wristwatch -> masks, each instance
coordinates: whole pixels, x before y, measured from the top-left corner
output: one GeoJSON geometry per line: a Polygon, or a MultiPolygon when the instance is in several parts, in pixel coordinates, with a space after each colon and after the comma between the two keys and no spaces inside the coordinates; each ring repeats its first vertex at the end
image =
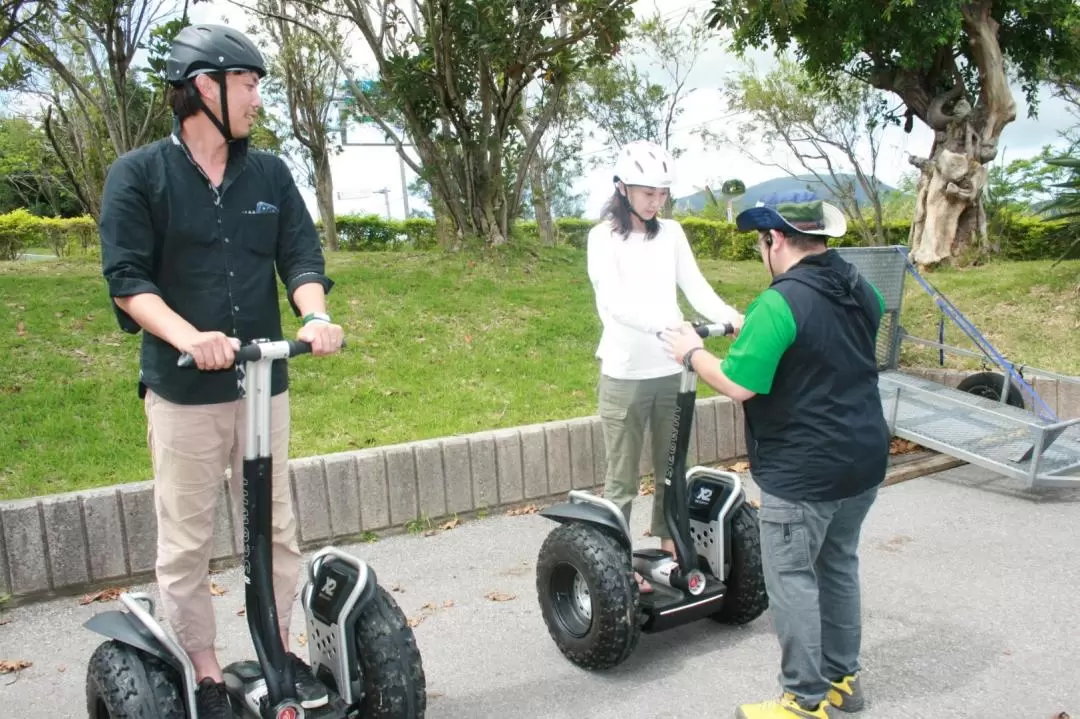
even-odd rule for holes
{"type": "Polygon", "coordinates": [[[686,369],[691,370],[693,369],[692,362],[692,357],[695,352],[704,348],[699,346],[691,348],[683,357],[683,364],[686,369]]]}
{"type": "Polygon", "coordinates": [[[327,323],[331,323],[331,318],[329,314],[321,312],[312,312],[303,316],[302,323],[304,326],[313,321],[319,321],[327,323]]]}

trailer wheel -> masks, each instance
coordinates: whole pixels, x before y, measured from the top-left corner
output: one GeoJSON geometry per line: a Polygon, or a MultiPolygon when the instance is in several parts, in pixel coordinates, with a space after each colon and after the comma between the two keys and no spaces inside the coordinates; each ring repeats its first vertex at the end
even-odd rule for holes
{"type": "MultiPolygon", "coordinates": [[[[981,372],[969,376],[959,383],[956,389],[996,401],[1000,401],[1005,382],[1004,374],[993,372],[981,372]]],[[[1022,391],[1014,384],[1010,383],[1007,404],[1023,409],[1025,405],[1022,391]]]]}

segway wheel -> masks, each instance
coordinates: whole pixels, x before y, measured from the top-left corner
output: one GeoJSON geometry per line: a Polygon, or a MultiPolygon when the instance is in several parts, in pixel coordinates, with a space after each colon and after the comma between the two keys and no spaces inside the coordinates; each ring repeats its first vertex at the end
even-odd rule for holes
{"type": "Polygon", "coordinates": [[[543,617],[551,637],[566,658],[584,669],[606,669],[616,666],[630,656],[639,641],[641,630],[638,613],[639,588],[634,578],[628,551],[616,538],[593,526],[582,524],[565,524],[551,532],[541,547],[537,565],[537,589],[543,617]]]}
{"type": "Polygon", "coordinates": [[[727,590],[721,610],[711,616],[715,620],[725,624],[742,625],[754,620],[766,611],[768,604],[762,561],[758,512],[754,507],[744,503],[732,516],[730,539],[731,569],[726,582],[727,590]]]}
{"type": "Polygon", "coordinates": [[[87,707],[89,719],[183,719],[187,716],[182,695],[181,678],[173,668],[151,655],[115,640],[110,640],[99,645],[90,658],[87,669],[86,688],[87,707]]]}
{"type": "Polygon", "coordinates": [[[378,585],[374,595],[357,620],[355,642],[364,684],[364,697],[359,714],[366,719],[417,719],[424,716],[426,709],[426,679],[415,637],[406,617],[391,595],[378,585]]]}

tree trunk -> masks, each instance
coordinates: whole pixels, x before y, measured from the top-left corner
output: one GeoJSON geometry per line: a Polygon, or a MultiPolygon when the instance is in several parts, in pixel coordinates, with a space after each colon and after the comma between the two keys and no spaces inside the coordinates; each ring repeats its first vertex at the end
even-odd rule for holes
{"type": "Polygon", "coordinates": [[[958,80],[952,91],[935,98],[930,104],[925,119],[936,132],[930,158],[909,158],[922,172],[910,238],[913,262],[922,266],[932,266],[956,257],[973,246],[985,247],[987,243],[983,193],[988,177],[987,164],[997,155],[997,142],[1005,126],[1016,118],[1016,106],[1011,93],[997,36],[998,23],[990,16],[990,2],[973,2],[963,5],[964,24],[971,44],[971,53],[979,72],[980,90],[974,110],[964,96],[964,87],[958,80]],[[956,103],[948,113],[944,107],[951,102],[956,103]]]}
{"type": "Polygon", "coordinates": [[[543,160],[538,152],[529,166],[532,201],[534,212],[536,219],[539,237],[543,245],[550,247],[556,245],[556,238],[549,197],[545,189],[543,160]]]}
{"type": "Polygon", "coordinates": [[[314,158],[316,199],[328,250],[336,252],[339,248],[338,234],[336,228],[336,220],[333,197],[333,182],[328,152],[324,146],[323,152],[318,156],[314,158]]]}

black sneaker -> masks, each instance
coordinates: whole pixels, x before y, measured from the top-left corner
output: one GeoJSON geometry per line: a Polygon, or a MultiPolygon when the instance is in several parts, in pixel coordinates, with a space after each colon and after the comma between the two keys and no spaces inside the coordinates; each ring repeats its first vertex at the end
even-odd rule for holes
{"type": "Polygon", "coordinates": [[[314,675],[309,666],[294,653],[288,652],[287,657],[292,663],[295,679],[295,684],[297,696],[303,708],[308,709],[318,708],[327,704],[329,700],[328,689],[314,675]]]}
{"type": "Polygon", "coordinates": [[[196,705],[198,717],[202,719],[235,719],[235,715],[224,683],[216,682],[211,677],[206,677],[198,683],[196,694],[196,705]]]}

